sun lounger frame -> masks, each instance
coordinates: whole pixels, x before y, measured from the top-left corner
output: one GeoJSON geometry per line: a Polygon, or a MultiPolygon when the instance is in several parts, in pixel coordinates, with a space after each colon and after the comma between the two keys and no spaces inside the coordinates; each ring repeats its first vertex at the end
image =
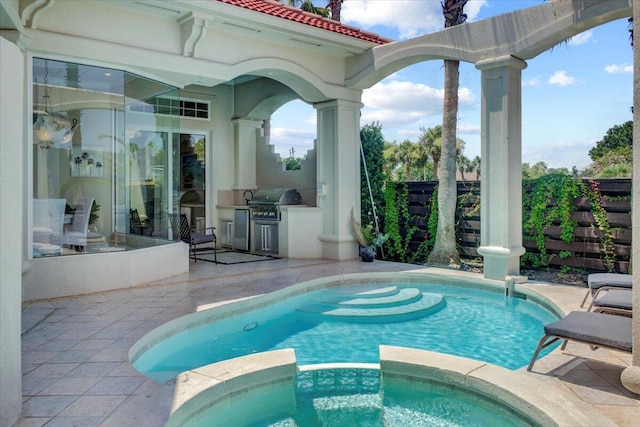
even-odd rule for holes
{"type": "Polygon", "coordinates": [[[614,289],[632,289],[632,275],[616,273],[593,273],[588,275],[588,289],[580,305],[581,309],[583,307],[590,294],[592,297],[592,303],[589,308],[590,311],[593,304],[593,300],[602,292],[614,289]]]}
{"type": "Polygon", "coordinates": [[[627,317],[595,312],[581,312],[577,311],[570,313],[564,318],[545,326],[545,335],[541,338],[526,371],[531,371],[540,351],[552,345],[560,340],[564,341],[561,348],[563,351],[569,341],[573,341],[589,345],[593,351],[599,347],[630,352],[632,339],[631,333],[632,325],[632,319],[627,317]],[[613,333],[619,332],[616,328],[628,328],[628,331],[619,331],[629,334],[627,343],[626,336],[621,342],[625,346],[612,344],[595,336],[590,340],[581,338],[582,335],[588,336],[587,323],[585,322],[587,319],[600,327],[604,326],[613,333]],[[578,323],[585,323],[585,330],[577,331],[573,328],[564,328],[564,333],[561,331],[555,332],[558,326],[566,323],[574,318],[579,318],[578,323]]]}

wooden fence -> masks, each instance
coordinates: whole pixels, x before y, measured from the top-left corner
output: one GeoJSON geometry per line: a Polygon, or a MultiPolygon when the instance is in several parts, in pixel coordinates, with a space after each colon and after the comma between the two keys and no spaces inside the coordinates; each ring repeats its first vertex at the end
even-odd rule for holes
{"type": "MultiPolygon", "coordinates": [[[[592,272],[609,270],[602,249],[602,232],[594,222],[591,206],[583,198],[576,198],[574,202],[575,210],[571,217],[577,222],[573,242],[567,243],[560,239],[560,225],[555,223],[546,229],[544,234],[547,238],[545,245],[546,252],[549,256],[548,265],[557,268],[563,266],[581,269],[592,272]]],[[[614,271],[628,274],[631,249],[631,179],[604,179],[594,181],[598,184],[602,198],[601,202],[611,228],[615,255],[614,271]]],[[[477,249],[480,244],[480,194],[478,182],[458,182],[457,230],[456,235],[460,256],[467,259],[479,257],[477,249]]],[[[418,227],[418,231],[413,234],[410,244],[411,250],[416,250],[428,235],[428,217],[432,194],[438,182],[432,181],[408,183],[408,205],[412,225],[418,227]]],[[[523,245],[529,253],[539,253],[535,242],[524,240],[523,245]]]]}

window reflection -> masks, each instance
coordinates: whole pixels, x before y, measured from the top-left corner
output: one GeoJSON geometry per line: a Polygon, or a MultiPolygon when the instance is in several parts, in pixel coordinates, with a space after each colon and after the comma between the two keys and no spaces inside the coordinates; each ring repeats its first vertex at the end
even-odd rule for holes
{"type": "Polygon", "coordinates": [[[157,115],[157,99],[160,95],[177,93],[173,87],[122,71],[46,59],[33,58],[33,190],[32,253],[34,257],[69,255],[140,248],[168,242],[167,211],[179,189],[168,177],[172,155],[169,149],[170,134],[179,132],[179,118],[157,115]],[[148,105],[143,112],[130,111],[129,105],[148,105]],[[138,216],[141,227],[133,219],[134,209],[138,216]]]}

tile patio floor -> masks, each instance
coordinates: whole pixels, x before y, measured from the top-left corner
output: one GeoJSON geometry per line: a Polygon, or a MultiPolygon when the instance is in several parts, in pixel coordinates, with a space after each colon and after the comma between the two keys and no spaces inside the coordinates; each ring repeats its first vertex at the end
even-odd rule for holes
{"type": "MultiPolygon", "coordinates": [[[[168,418],[173,392],[173,382],[158,383],[139,374],[128,362],[128,349],[144,334],[164,322],[195,311],[199,307],[262,294],[318,277],[360,272],[416,270],[423,267],[380,261],[365,264],[359,261],[291,260],[284,259],[233,265],[218,265],[206,262],[191,263],[191,273],[174,277],[137,288],[41,301],[24,304],[22,316],[23,417],[18,426],[113,426],[162,427],[168,418]]],[[[558,349],[535,364],[533,375],[540,380],[558,383],[595,407],[620,426],[631,426],[640,424],[640,396],[628,392],[620,383],[620,373],[631,361],[631,354],[603,350],[591,351],[586,345],[570,344],[563,353],[558,349]]],[[[586,290],[577,287],[533,283],[527,284],[550,298],[566,311],[577,308],[586,290]]]]}

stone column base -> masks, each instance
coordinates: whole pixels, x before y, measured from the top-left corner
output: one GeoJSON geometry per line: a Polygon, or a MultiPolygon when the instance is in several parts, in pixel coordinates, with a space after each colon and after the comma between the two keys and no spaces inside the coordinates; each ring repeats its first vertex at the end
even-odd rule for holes
{"type": "Polygon", "coordinates": [[[484,277],[489,279],[504,280],[508,276],[519,276],[519,257],[525,253],[525,249],[521,246],[515,246],[510,248],[506,248],[495,246],[479,246],[478,253],[483,256],[483,265],[484,277]]]}
{"type": "Polygon", "coordinates": [[[631,365],[624,369],[621,375],[621,381],[624,387],[630,391],[635,393],[640,394],[640,366],[635,366],[631,365]]]}
{"type": "Polygon", "coordinates": [[[350,235],[341,237],[327,234],[322,234],[317,237],[322,243],[322,259],[341,260],[339,261],[359,258],[358,245],[354,240],[353,236],[350,235]]]}

